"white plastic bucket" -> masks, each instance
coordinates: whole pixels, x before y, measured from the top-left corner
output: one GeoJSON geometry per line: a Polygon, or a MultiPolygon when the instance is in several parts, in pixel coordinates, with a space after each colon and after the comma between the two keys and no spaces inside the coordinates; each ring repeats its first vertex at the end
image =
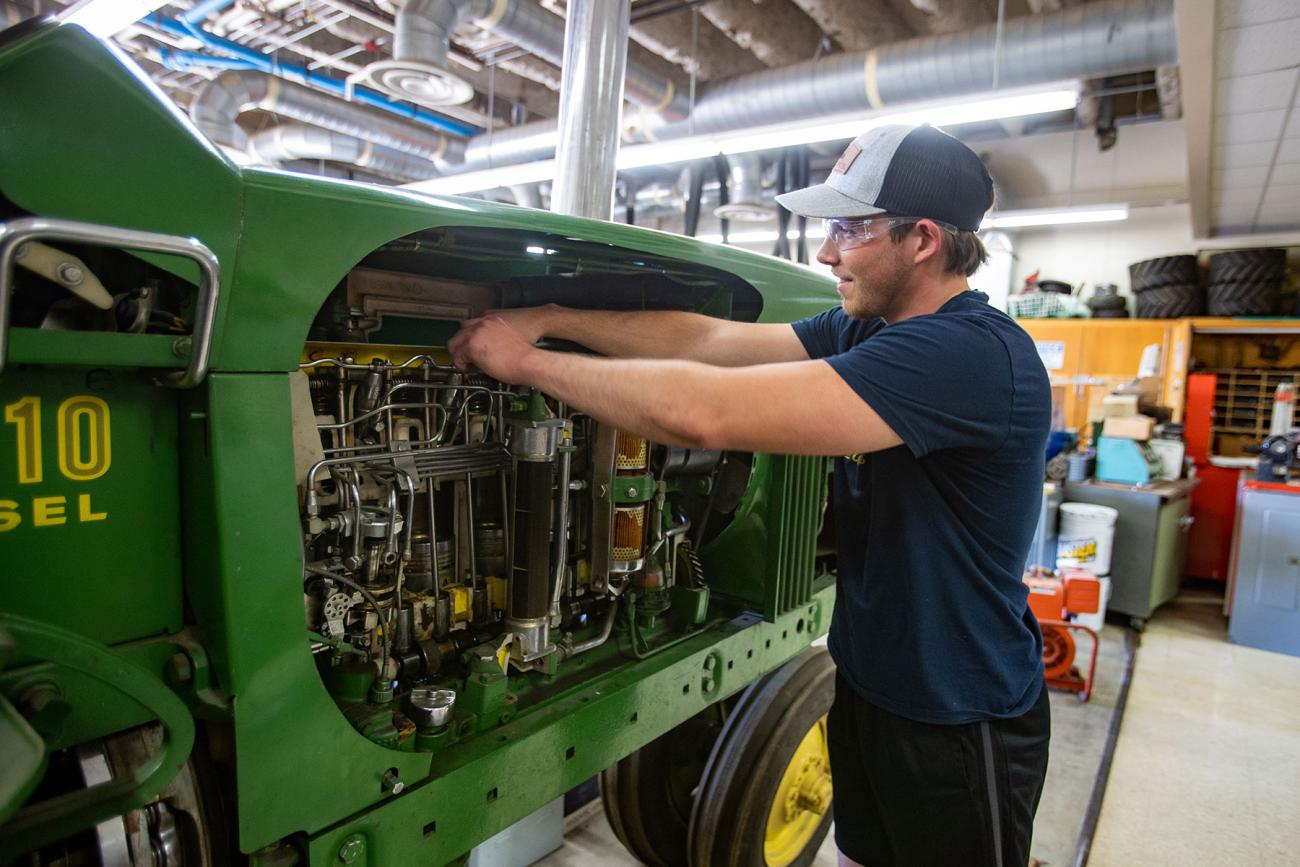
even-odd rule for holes
{"type": "Polygon", "coordinates": [[[1114,508],[1086,503],[1068,502],[1061,505],[1059,511],[1060,518],[1057,553],[1057,567],[1070,566],[1081,566],[1089,569],[1098,576],[1108,575],[1110,567],[1115,524],[1119,512],[1114,508]]]}

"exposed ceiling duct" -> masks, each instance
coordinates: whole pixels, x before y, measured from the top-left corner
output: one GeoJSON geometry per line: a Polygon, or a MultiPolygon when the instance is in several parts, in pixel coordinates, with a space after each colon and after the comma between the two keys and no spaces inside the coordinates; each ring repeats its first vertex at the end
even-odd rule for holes
{"type": "Polygon", "coordinates": [[[772,196],[765,196],[763,192],[762,159],[759,153],[750,153],[733,158],[730,173],[730,202],[715,208],[712,213],[719,219],[742,222],[765,222],[775,220],[777,212],[772,196]]]}
{"type": "MultiPolygon", "coordinates": [[[[372,64],[364,70],[374,86],[404,98],[427,104],[452,104],[449,100],[467,101],[473,92],[469,85],[445,67],[451,36],[462,21],[472,21],[476,26],[500,36],[553,65],[561,65],[564,51],[564,21],[530,0],[409,0],[397,15],[393,59],[372,64]]],[[[638,106],[663,115],[667,121],[685,118],[688,95],[678,93],[674,81],[642,65],[629,60],[626,75],[626,98],[638,106]]]]}
{"type": "Polygon", "coordinates": [[[349,103],[259,71],[237,70],[224,72],[201,90],[190,107],[191,116],[202,131],[219,144],[245,151],[248,138],[235,121],[242,112],[260,108],[301,122],[376,144],[429,161],[440,170],[447,170],[463,158],[465,140],[444,136],[429,129],[365,107],[349,103]]]}
{"type": "Polygon", "coordinates": [[[425,179],[439,175],[435,165],[429,160],[359,139],[339,132],[296,124],[282,124],[253,136],[249,141],[248,152],[256,160],[273,165],[295,160],[321,160],[352,164],[369,173],[401,182],[425,179]]]}
{"type": "MultiPolygon", "coordinates": [[[[999,51],[996,26],[990,24],[964,33],[912,39],[861,52],[835,54],[785,68],[757,72],[714,84],[699,100],[689,122],[671,122],[646,129],[647,137],[658,141],[873,110],[938,97],[994,90],[994,76],[1003,87],[1124,74],[1176,62],[1177,54],[1171,0],[1108,0],[1039,15],[1005,21],[999,51]]],[[[551,157],[554,153],[555,123],[541,121],[511,129],[508,134],[480,135],[471,140],[461,172],[551,157]]]]}

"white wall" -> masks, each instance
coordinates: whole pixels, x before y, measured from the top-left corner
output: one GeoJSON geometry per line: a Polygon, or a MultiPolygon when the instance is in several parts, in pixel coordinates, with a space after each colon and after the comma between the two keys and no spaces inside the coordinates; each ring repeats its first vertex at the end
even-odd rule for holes
{"type": "Polygon", "coordinates": [[[1134,209],[1128,220],[1110,223],[1089,224],[1018,230],[1012,234],[1015,256],[1012,280],[1015,291],[1019,291],[1026,277],[1038,270],[1041,278],[1061,280],[1077,286],[1082,282],[1087,284],[1080,297],[1090,297],[1095,283],[1115,283],[1123,295],[1130,295],[1128,267],[1131,263],[1161,256],[1195,253],[1201,245],[1192,239],[1189,206],[1183,204],[1134,209]]]}

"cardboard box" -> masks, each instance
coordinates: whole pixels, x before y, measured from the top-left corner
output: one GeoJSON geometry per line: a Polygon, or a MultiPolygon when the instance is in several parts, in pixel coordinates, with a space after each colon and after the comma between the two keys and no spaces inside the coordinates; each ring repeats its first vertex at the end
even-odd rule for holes
{"type": "Polygon", "coordinates": [[[1135,415],[1126,417],[1109,417],[1105,419],[1102,434],[1104,436],[1144,441],[1150,439],[1153,434],[1156,419],[1143,415],[1135,415]]]}

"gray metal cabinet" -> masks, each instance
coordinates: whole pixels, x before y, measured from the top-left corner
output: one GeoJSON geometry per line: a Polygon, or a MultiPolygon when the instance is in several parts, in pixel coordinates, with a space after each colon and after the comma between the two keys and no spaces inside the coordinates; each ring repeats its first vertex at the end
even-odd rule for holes
{"type": "Polygon", "coordinates": [[[1228,634],[1232,642],[1300,657],[1300,486],[1290,491],[1277,486],[1257,487],[1247,481],[1241,493],[1235,549],[1231,616],[1228,634]]]}
{"type": "Polygon", "coordinates": [[[1151,485],[1133,486],[1091,481],[1065,484],[1065,501],[1110,506],[1118,511],[1111,561],[1112,594],[1107,610],[1129,615],[1135,627],[1142,628],[1152,611],[1177,594],[1183,574],[1187,533],[1190,527],[1190,494],[1197,482],[1193,480],[1162,481],[1151,485]]]}

